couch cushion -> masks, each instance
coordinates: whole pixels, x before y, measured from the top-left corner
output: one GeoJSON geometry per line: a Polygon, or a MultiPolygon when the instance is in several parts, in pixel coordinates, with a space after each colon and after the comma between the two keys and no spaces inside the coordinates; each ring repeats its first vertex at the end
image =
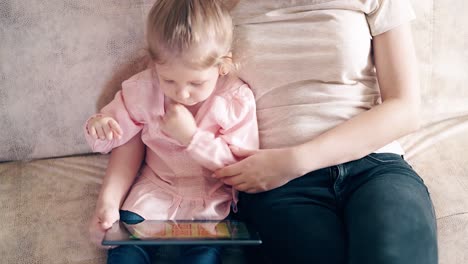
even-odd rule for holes
{"type": "MultiPolygon", "coordinates": [[[[94,211],[96,201],[104,172],[107,165],[108,155],[92,155],[86,156],[50,159],[27,162],[0,163],[0,219],[1,223],[0,234],[0,249],[1,263],[37,263],[60,264],[66,263],[75,264],[100,264],[106,262],[106,252],[96,247],[90,243],[87,227],[89,219],[94,211]]],[[[223,254],[223,263],[231,264],[243,263],[243,253],[239,247],[228,247],[223,254]]],[[[158,264],[170,263],[180,253],[175,247],[166,247],[159,251],[158,264]]]]}
{"type": "Polygon", "coordinates": [[[6,263],[104,263],[104,254],[89,243],[87,228],[88,220],[93,212],[102,177],[107,163],[106,156],[90,156],[59,159],[41,160],[30,162],[0,163],[0,175],[1,187],[0,196],[2,229],[0,227],[1,244],[0,248],[2,260],[6,263]]]}
{"type": "MultiPolygon", "coordinates": [[[[466,146],[468,146],[468,138],[465,133],[452,134],[450,137],[433,142],[430,146],[415,147],[416,151],[410,153],[409,162],[421,176],[427,185],[435,208],[438,225],[438,231],[440,264],[468,263],[468,217],[468,157],[466,154],[466,146]]],[[[415,141],[414,146],[421,146],[415,141]]]]}

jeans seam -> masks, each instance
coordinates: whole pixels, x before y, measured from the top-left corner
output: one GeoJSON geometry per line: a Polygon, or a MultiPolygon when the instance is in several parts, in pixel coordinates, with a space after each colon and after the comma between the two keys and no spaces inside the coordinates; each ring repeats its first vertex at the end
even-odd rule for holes
{"type": "MultiPolygon", "coordinates": [[[[383,163],[385,164],[394,162],[398,162],[401,160],[395,157],[393,160],[393,158],[388,160],[380,159],[376,157],[372,156],[372,154],[370,154],[364,157],[364,159],[366,159],[375,163],[379,164],[383,163]]],[[[402,160],[404,160],[404,159],[400,159],[402,160]]],[[[395,155],[397,155],[396,153],[395,155]]]]}
{"type": "Polygon", "coordinates": [[[344,170],[343,165],[339,164],[339,165],[334,166],[336,174],[335,172],[335,176],[336,175],[333,185],[333,189],[335,194],[335,198],[337,202],[337,204],[341,204],[342,200],[343,200],[341,195],[340,193],[341,189],[340,184],[342,183],[344,174],[343,172],[344,170]]]}

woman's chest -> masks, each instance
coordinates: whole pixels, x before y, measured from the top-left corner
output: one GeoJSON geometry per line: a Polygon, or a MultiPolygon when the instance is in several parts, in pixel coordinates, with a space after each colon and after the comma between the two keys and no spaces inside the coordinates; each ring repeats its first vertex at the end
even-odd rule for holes
{"type": "Polygon", "coordinates": [[[261,96],[271,89],[293,83],[308,81],[325,83],[348,84],[366,77],[362,75],[373,75],[373,65],[371,57],[371,37],[365,13],[352,9],[352,6],[334,7],[331,3],[347,1],[307,1],[311,2],[324,2],[317,4],[287,6],[283,8],[268,10],[264,13],[250,16],[241,16],[236,22],[236,40],[234,48],[234,55],[236,60],[241,61],[239,76],[249,83],[257,96],[261,96]]]}

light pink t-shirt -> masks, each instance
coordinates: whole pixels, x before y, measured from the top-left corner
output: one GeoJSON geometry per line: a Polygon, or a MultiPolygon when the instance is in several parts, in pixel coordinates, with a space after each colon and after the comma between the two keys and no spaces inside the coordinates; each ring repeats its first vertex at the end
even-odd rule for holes
{"type": "MultiPolygon", "coordinates": [[[[259,1],[241,0],[232,12],[235,23],[234,59],[241,62],[239,76],[251,86],[256,96],[257,110],[261,148],[274,148],[295,145],[305,142],[380,103],[380,94],[373,61],[371,43],[372,37],[411,20],[414,16],[408,0],[277,0],[259,1]]],[[[402,154],[403,150],[396,141],[375,151],[380,152],[392,152],[402,154]]]]}
{"type": "Polygon", "coordinates": [[[223,76],[219,78],[215,91],[201,106],[194,117],[198,128],[190,144],[186,147],[181,145],[175,140],[165,135],[160,129],[157,119],[164,114],[164,95],[158,87],[159,82],[155,70],[146,70],[123,82],[121,91],[116,94],[114,100],[102,109],[100,113],[114,118],[123,129],[122,139],[104,140],[96,140],[89,135],[85,127],[86,138],[93,151],[105,153],[125,143],[141,131],[143,141],[146,146],[146,158],[140,175],[132,187],[121,209],[137,213],[146,219],[159,220],[219,220],[225,218],[229,213],[232,202],[236,203],[236,191],[211,176],[213,171],[237,161],[229,149],[230,145],[248,149],[257,149],[259,145],[255,103],[253,94],[249,87],[239,79],[231,76],[223,76]]]}

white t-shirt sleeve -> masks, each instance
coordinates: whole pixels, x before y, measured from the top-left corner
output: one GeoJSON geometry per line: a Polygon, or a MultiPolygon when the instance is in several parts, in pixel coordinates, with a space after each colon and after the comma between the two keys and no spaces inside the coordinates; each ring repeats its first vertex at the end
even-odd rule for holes
{"type": "Polygon", "coordinates": [[[372,36],[376,36],[403,24],[412,20],[415,18],[415,15],[409,0],[376,0],[375,7],[372,11],[366,15],[367,19],[372,36]]]}

